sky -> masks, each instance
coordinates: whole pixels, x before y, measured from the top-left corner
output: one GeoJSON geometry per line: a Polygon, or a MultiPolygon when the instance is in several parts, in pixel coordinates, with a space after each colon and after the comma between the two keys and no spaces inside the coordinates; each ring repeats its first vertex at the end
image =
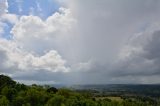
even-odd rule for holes
{"type": "Polygon", "coordinates": [[[85,2],[81,0],[0,0],[0,74],[8,75],[18,82],[29,84],[37,83],[38,84],[159,84],[160,82],[160,13],[160,0],[85,0],[85,2]]]}

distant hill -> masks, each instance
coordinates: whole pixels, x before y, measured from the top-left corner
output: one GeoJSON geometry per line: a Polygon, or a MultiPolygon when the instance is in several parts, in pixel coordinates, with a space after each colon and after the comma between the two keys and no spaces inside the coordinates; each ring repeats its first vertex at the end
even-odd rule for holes
{"type": "Polygon", "coordinates": [[[100,92],[104,93],[102,94],[106,93],[106,95],[111,94],[120,95],[124,96],[123,95],[129,94],[133,96],[134,95],[147,96],[156,97],[160,97],[160,84],[105,84],[101,85],[75,85],[71,87],[72,89],[79,90],[92,90],[100,92]]]}

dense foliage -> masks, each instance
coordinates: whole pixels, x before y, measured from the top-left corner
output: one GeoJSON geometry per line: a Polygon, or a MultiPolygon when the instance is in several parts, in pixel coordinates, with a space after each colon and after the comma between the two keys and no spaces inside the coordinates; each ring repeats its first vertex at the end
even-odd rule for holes
{"type": "Polygon", "coordinates": [[[150,99],[144,98],[145,99],[139,98],[122,98],[119,100],[110,99],[106,97],[96,97],[89,92],[78,92],[67,89],[61,88],[63,89],[57,89],[53,87],[33,85],[31,86],[25,86],[27,85],[17,83],[10,78],[6,76],[2,75],[0,75],[0,106],[160,106],[160,104],[158,104],[158,102],[151,101],[150,99]]]}

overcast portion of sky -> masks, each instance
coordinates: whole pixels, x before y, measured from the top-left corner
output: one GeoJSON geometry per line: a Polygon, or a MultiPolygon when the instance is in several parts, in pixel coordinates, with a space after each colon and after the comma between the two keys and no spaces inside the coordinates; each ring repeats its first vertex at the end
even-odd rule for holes
{"type": "Polygon", "coordinates": [[[0,0],[0,73],[8,75],[18,81],[28,84],[34,83],[45,84],[43,83],[52,84],[98,84],[121,83],[132,83],[149,84],[160,83],[160,15],[160,0],[84,0],[86,1],[78,0],[14,0],[0,0]]]}

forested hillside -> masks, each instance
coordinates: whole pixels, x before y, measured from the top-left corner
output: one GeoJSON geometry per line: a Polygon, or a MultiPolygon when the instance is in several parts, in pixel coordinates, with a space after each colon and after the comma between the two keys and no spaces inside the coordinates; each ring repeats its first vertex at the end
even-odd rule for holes
{"type": "Polygon", "coordinates": [[[158,99],[156,102],[148,99],[132,98],[111,97],[97,97],[94,95],[89,91],[81,91],[81,92],[63,88],[59,89],[57,89],[53,87],[46,86],[42,86],[34,84],[30,86],[18,83],[14,81],[9,77],[8,76],[0,75],[0,106],[160,106],[158,99]]]}

